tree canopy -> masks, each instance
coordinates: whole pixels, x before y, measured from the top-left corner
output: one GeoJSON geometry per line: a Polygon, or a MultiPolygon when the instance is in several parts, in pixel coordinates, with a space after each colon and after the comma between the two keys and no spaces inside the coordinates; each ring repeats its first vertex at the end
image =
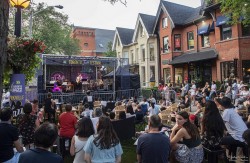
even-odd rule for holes
{"type": "MultiPolygon", "coordinates": [[[[68,24],[68,16],[57,11],[52,7],[47,7],[44,3],[40,3],[37,5],[33,5],[28,9],[23,10],[22,16],[22,36],[29,36],[30,24],[30,18],[31,12],[33,13],[32,22],[33,26],[32,27],[32,36],[34,39],[38,39],[44,42],[47,48],[45,49],[44,53],[55,54],[75,55],[80,54],[80,48],[78,40],[71,37],[71,25],[68,24]]],[[[10,26],[10,34],[13,34],[14,28],[14,8],[11,8],[11,17],[9,22],[10,26]]]]}
{"type": "Polygon", "coordinates": [[[106,57],[116,57],[116,51],[112,50],[112,42],[108,42],[107,48],[107,52],[104,53],[106,57]]]}
{"type": "Polygon", "coordinates": [[[220,5],[221,11],[221,12],[225,14],[226,15],[231,16],[232,20],[231,23],[234,24],[241,23],[241,21],[244,25],[248,24],[249,26],[250,22],[250,0],[219,0],[220,3],[221,1],[221,7],[220,5]]]}

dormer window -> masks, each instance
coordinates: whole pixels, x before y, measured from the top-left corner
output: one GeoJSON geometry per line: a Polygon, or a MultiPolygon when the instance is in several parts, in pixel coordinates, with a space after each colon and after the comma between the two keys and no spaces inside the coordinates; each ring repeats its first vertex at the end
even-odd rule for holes
{"type": "Polygon", "coordinates": [[[166,17],[162,19],[162,28],[166,28],[168,25],[168,21],[167,17],[166,17]]]}
{"type": "Polygon", "coordinates": [[[140,33],[140,37],[144,37],[145,33],[145,31],[141,24],[140,23],[140,28],[139,29],[140,33]]]}

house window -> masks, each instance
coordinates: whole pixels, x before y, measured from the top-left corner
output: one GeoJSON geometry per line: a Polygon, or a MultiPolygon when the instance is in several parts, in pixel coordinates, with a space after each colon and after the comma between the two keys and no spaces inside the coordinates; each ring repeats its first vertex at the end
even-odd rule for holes
{"type": "Polygon", "coordinates": [[[162,21],[162,28],[166,28],[168,25],[168,19],[167,18],[163,18],[162,21]]]}
{"type": "Polygon", "coordinates": [[[154,61],[155,60],[154,49],[154,45],[153,44],[149,44],[149,49],[150,61],[154,61]]]}
{"type": "Polygon", "coordinates": [[[139,50],[139,48],[136,48],[135,57],[135,63],[138,63],[139,50]]]}
{"type": "Polygon", "coordinates": [[[201,35],[201,39],[202,47],[210,47],[210,45],[209,36],[207,35],[201,35]]]}
{"type": "Polygon", "coordinates": [[[174,37],[174,51],[181,51],[181,35],[179,34],[175,34],[174,37]]]}
{"type": "Polygon", "coordinates": [[[250,26],[248,25],[243,25],[242,23],[242,36],[250,36],[250,26]]]}
{"type": "Polygon", "coordinates": [[[146,80],[145,67],[143,65],[141,68],[141,76],[142,80],[140,81],[142,81],[142,85],[145,86],[146,86],[146,80]]]}
{"type": "Polygon", "coordinates": [[[145,33],[145,31],[142,25],[140,23],[140,29],[139,27],[140,31],[140,37],[144,37],[145,33]]]}
{"type": "Polygon", "coordinates": [[[130,62],[131,60],[130,64],[134,64],[134,53],[132,49],[130,52],[130,62]]]}
{"type": "Polygon", "coordinates": [[[128,63],[129,53],[127,51],[123,53],[123,59],[124,57],[123,64],[124,65],[128,65],[128,63]]]}
{"type": "Polygon", "coordinates": [[[232,29],[231,25],[227,24],[223,24],[222,26],[221,24],[221,39],[224,40],[231,39],[232,37],[232,29]]]}
{"type": "Polygon", "coordinates": [[[120,42],[118,38],[117,40],[117,42],[118,48],[120,46],[120,42]]]}
{"type": "Polygon", "coordinates": [[[226,62],[221,62],[221,80],[223,81],[227,78],[229,78],[233,76],[235,72],[234,67],[234,62],[232,61],[228,61],[226,62]]]}
{"type": "Polygon", "coordinates": [[[88,47],[88,43],[84,43],[84,47],[88,47]]]}
{"type": "Polygon", "coordinates": [[[169,40],[168,36],[164,37],[163,38],[163,53],[165,53],[169,52],[169,40]]]}
{"type": "Polygon", "coordinates": [[[141,61],[143,61],[144,63],[145,59],[145,48],[143,44],[141,47],[141,61]]]}
{"type": "Polygon", "coordinates": [[[150,81],[155,81],[155,66],[150,66],[150,81]]]}
{"type": "Polygon", "coordinates": [[[187,35],[187,39],[188,43],[187,41],[188,45],[188,50],[194,49],[194,33],[192,32],[188,32],[187,35]]]}

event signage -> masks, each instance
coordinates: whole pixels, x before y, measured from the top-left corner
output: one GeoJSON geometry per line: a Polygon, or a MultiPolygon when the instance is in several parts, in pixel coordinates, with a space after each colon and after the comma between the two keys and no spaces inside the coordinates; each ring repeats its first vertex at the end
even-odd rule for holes
{"type": "Polygon", "coordinates": [[[22,107],[25,103],[25,75],[23,74],[13,74],[11,78],[10,96],[10,99],[11,101],[17,103],[15,102],[20,101],[22,103],[22,107]]]}

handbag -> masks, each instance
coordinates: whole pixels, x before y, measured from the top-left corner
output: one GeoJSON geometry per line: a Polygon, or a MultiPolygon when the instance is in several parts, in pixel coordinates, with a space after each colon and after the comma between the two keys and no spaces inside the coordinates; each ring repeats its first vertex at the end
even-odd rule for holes
{"type": "Polygon", "coordinates": [[[179,144],[178,148],[175,152],[175,154],[176,160],[182,163],[183,162],[185,162],[190,159],[187,158],[189,158],[190,150],[185,144],[179,144]]]}

